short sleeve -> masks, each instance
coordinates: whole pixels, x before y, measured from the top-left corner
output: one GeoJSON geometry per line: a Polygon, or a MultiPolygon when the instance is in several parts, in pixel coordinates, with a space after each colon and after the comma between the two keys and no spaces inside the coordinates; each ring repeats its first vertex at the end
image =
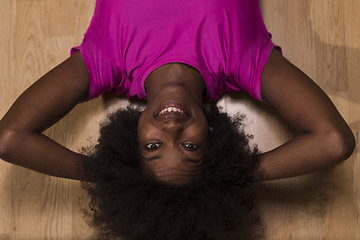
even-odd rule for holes
{"type": "Polygon", "coordinates": [[[116,68],[108,58],[94,45],[85,41],[79,46],[71,49],[71,54],[79,50],[83,58],[87,68],[89,75],[89,96],[88,101],[101,95],[102,93],[111,91],[122,81],[121,76],[118,72],[116,68]]]}
{"type": "Polygon", "coordinates": [[[90,100],[99,96],[105,92],[113,91],[117,94],[125,94],[129,86],[122,73],[121,68],[122,63],[117,59],[112,56],[118,56],[114,52],[118,51],[119,46],[117,42],[112,39],[112,28],[109,27],[110,18],[112,15],[110,14],[111,8],[106,4],[100,2],[102,1],[97,1],[94,15],[91,21],[90,25],[85,34],[81,45],[71,49],[71,54],[77,51],[80,51],[86,65],[89,75],[90,82],[89,83],[89,100],[90,100]]]}
{"type": "Polygon", "coordinates": [[[231,63],[229,79],[225,83],[227,92],[246,91],[253,97],[259,101],[263,101],[261,97],[261,81],[262,73],[266,63],[274,48],[277,48],[281,53],[281,48],[273,43],[271,34],[267,30],[264,23],[260,9],[258,0],[254,1],[246,1],[247,11],[244,12],[242,19],[239,20],[238,28],[240,29],[235,36],[237,36],[232,40],[236,46],[230,62],[231,63]]]}
{"type": "Polygon", "coordinates": [[[239,60],[236,65],[234,78],[235,80],[234,84],[228,84],[228,87],[235,91],[240,91],[244,90],[248,92],[251,96],[260,101],[263,101],[261,97],[261,79],[263,70],[268,59],[271,54],[273,49],[276,48],[281,52],[281,48],[273,43],[270,38],[264,40],[260,45],[251,46],[247,49],[239,60]]]}

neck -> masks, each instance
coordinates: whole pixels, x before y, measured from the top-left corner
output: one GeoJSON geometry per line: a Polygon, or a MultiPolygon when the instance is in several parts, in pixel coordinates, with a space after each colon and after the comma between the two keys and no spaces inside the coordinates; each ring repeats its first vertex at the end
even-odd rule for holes
{"type": "Polygon", "coordinates": [[[182,97],[185,95],[195,104],[201,106],[203,98],[203,92],[205,89],[205,84],[203,79],[200,73],[194,68],[190,66],[185,64],[175,63],[166,64],[154,70],[147,78],[145,82],[145,87],[147,91],[147,103],[150,104],[154,100],[163,97],[168,97],[165,95],[169,94],[168,98],[172,98],[176,99],[177,94],[182,97]],[[171,96],[169,93],[166,89],[172,89],[171,96]]]}

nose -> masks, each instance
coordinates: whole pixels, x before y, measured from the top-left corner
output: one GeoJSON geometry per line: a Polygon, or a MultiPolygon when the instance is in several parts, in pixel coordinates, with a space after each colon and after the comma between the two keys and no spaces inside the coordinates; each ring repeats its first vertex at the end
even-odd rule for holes
{"type": "Polygon", "coordinates": [[[175,120],[177,119],[167,118],[169,119],[165,119],[161,125],[161,127],[162,131],[174,134],[177,134],[181,133],[184,129],[184,127],[182,123],[178,121],[175,120]]]}

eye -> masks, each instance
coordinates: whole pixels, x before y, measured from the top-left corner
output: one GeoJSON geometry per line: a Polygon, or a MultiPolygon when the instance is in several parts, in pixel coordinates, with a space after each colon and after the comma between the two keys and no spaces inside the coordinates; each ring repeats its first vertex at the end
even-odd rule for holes
{"type": "Polygon", "coordinates": [[[186,143],[184,144],[182,144],[186,150],[190,151],[194,151],[198,150],[199,146],[194,144],[186,143]]]}
{"type": "Polygon", "coordinates": [[[153,151],[159,148],[161,145],[160,143],[150,143],[146,145],[145,146],[146,150],[151,151],[153,151]]]}

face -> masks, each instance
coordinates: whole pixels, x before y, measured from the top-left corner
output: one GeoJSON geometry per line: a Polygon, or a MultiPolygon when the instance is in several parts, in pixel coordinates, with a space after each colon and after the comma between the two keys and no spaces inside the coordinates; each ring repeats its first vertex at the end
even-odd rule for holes
{"type": "Polygon", "coordinates": [[[191,100],[182,95],[174,96],[180,92],[170,87],[166,89],[166,95],[148,105],[140,117],[138,125],[138,133],[140,154],[142,155],[144,169],[154,176],[158,179],[173,183],[182,183],[201,173],[204,153],[207,151],[208,140],[208,126],[207,121],[201,108],[195,104],[191,104],[191,100]]]}

